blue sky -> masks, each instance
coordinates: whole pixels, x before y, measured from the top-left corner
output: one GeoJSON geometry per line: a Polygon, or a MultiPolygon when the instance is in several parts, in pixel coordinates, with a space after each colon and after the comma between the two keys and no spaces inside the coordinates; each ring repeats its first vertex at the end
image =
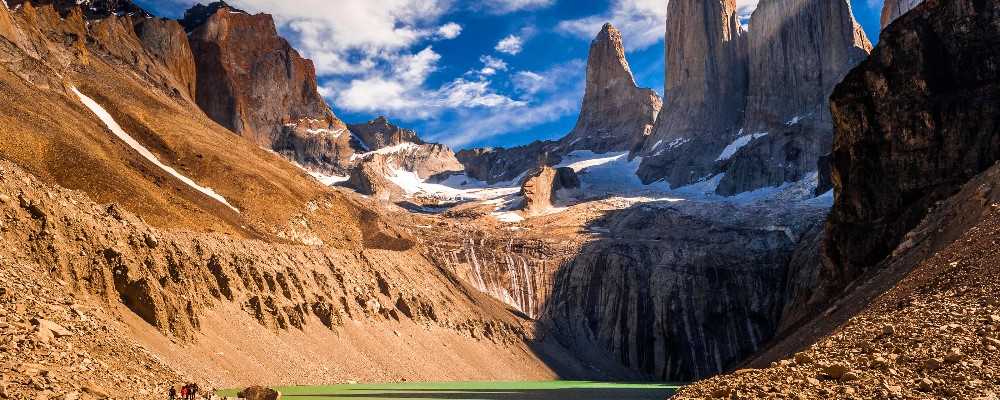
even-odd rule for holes
{"type": "MultiPolygon", "coordinates": [[[[314,60],[319,74],[321,89],[336,114],[349,123],[365,121],[383,114],[404,127],[416,129],[424,139],[446,143],[456,149],[486,146],[512,146],[540,140],[563,137],[574,126],[582,96],[589,43],[604,22],[611,21],[623,32],[628,57],[638,85],[652,88],[662,94],[664,77],[663,40],[666,0],[294,0],[230,0],[231,4],[251,12],[266,12],[274,15],[281,31],[305,56],[314,60]]],[[[852,0],[855,15],[874,43],[878,32],[881,0],[852,0]]],[[[139,4],[160,16],[177,17],[196,0],[135,0],[139,4]]],[[[758,0],[736,0],[744,14],[751,12],[758,0]]]]}

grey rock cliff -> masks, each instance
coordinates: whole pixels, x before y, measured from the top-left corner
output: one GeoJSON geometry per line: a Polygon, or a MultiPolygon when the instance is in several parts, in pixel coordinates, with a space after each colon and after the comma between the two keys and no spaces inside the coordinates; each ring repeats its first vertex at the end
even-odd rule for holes
{"type": "Polygon", "coordinates": [[[581,110],[576,126],[561,142],[565,152],[578,149],[604,153],[611,151],[629,151],[644,140],[646,136],[650,134],[662,104],[658,95],[652,90],[637,87],[629,65],[626,59],[621,34],[611,23],[605,25],[591,44],[588,62],[586,88],[581,110]]]}
{"type": "Polygon", "coordinates": [[[673,0],[668,5],[666,41],[666,68],[665,103],[658,118],[654,134],[647,139],[640,153],[645,157],[638,173],[645,183],[663,179],[675,187],[694,182],[710,174],[717,154],[712,154],[716,148],[721,148],[734,134],[742,119],[745,103],[747,80],[745,31],[739,23],[734,0],[673,0]]]}
{"type": "Polygon", "coordinates": [[[728,195],[800,180],[808,173],[817,171],[819,159],[831,150],[833,131],[828,98],[834,87],[850,69],[866,58],[871,49],[871,44],[852,14],[850,2],[843,0],[765,0],[760,2],[751,19],[748,36],[749,84],[746,112],[742,127],[742,134],[760,136],[724,162],[719,171],[725,173],[717,190],[719,194],[728,195]]]}

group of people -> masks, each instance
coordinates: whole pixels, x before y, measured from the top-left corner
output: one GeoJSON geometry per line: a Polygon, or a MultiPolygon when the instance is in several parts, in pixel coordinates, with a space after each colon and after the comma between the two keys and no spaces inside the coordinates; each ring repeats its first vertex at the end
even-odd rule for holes
{"type": "Polygon", "coordinates": [[[168,396],[170,400],[195,400],[199,389],[198,385],[194,383],[190,383],[182,386],[178,393],[176,386],[171,386],[168,392],[168,396]]]}

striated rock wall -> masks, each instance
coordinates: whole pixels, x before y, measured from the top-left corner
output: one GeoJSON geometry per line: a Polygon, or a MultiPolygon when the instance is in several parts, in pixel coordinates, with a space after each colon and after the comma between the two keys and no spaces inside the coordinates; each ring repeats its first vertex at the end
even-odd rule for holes
{"type": "Polygon", "coordinates": [[[177,21],[157,18],[139,18],[134,20],[134,30],[145,49],[151,53],[153,57],[165,66],[171,77],[176,80],[176,84],[181,94],[192,100],[196,99],[197,71],[193,56],[185,30],[177,21]]]}
{"type": "Polygon", "coordinates": [[[907,241],[905,236],[937,202],[953,194],[959,186],[1000,159],[1000,109],[1000,57],[995,50],[1000,43],[1000,5],[991,1],[961,0],[928,0],[886,28],[871,57],[848,75],[832,95],[832,110],[836,131],[832,160],[833,180],[837,195],[827,228],[827,238],[824,247],[827,262],[821,276],[820,298],[834,294],[907,241]]]}
{"type": "Polygon", "coordinates": [[[562,150],[567,152],[578,149],[604,153],[611,151],[629,151],[641,144],[651,132],[662,104],[658,95],[650,89],[637,88],[630,67],[626,59],[621,33],[609,23],[604,25],[601,31],[591,43],[587,69],[586,87],[580,114],[575,128],[559,142],[564,146],[562,150]]]}
{"type": "Polygon", "coordinates": [[[746,210],[723,205],[697,206],[650,204],[610,213],[590,225],[592,230],[604,233],[583,245],[582,249],[557,272],[551,296],[539,322],[550,328],[564,345],[579,352],[588,363],[607,358],[651,378],[667,381],[687,381],[703,378],[726,370],[758,350],[777,333],[788,287],[784,278],[793,269],[792,256],[801,243],[807,242],[805,235],[821,222],[823,211],[804,209],[769,215],[763,210],[746,210]]]}

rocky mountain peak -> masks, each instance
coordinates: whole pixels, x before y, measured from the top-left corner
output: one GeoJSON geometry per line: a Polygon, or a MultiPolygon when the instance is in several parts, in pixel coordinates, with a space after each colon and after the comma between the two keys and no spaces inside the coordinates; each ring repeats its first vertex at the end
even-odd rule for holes
{"type": "Polygon", "coordinates": [[[125,16],[152,17],[150,13],[135,4],[130,0],[6,0],[8,7],[15,8],[21,6],[25,3],[30,3],[35,6],[52,5],[64,16],[70,12],[73,8],[78,8],[82,11],[85,18],[89,20],[96,19],[102,19],[111,16],[125,16]]]}
{"type": "Polygon", "coordinates": [[[612,151],[628,151],[643,140],[651,131],[662,104],[661,99],[654,91],[637,87],[627,59],[621,33],[611,24],[607,22],[591,43],[588,61],[586,87],[580,115],[574,130],[561,140],[566,150],[589,150],[600,153],[612,151]]]}
{"type": "Polygon", "coordinates": [[[372,151],[405,143],[424,144],[415,131],[409,129],[405,129],[393,124],[384,116],[380,116],[375,119],[364,123],[352,124],[348,126],[352,134],[362,141],[367,150],[372,151]]]}
{"type": "Polygon", "coordinates": [[[246,12],[231,6],[224,1],[217,1],[206,5],[198,3],[186,11],[183,18],[181,19],[181,23],[185,28],[189,32],[206,23],[209,18],[220,10],[227,10],[233,12],[246,14],[246,12]]]}
{"type": "Polygon", "coordinates": [[[742,119],[746,100],[747,83],[746,44],[745,31],[739,22],[734,0],[672,0],[668,6],[666,40],[666,73],[665,96],[666,100],[653,135],[643,144],[642,153],[645,157],[639,172],[641,178],[647,182],[664,179],[673,186],[682,186],[709,175],[717,154],[712,154],[715,149],[724,147],[728,137],[732,137],[742,119]]]}

